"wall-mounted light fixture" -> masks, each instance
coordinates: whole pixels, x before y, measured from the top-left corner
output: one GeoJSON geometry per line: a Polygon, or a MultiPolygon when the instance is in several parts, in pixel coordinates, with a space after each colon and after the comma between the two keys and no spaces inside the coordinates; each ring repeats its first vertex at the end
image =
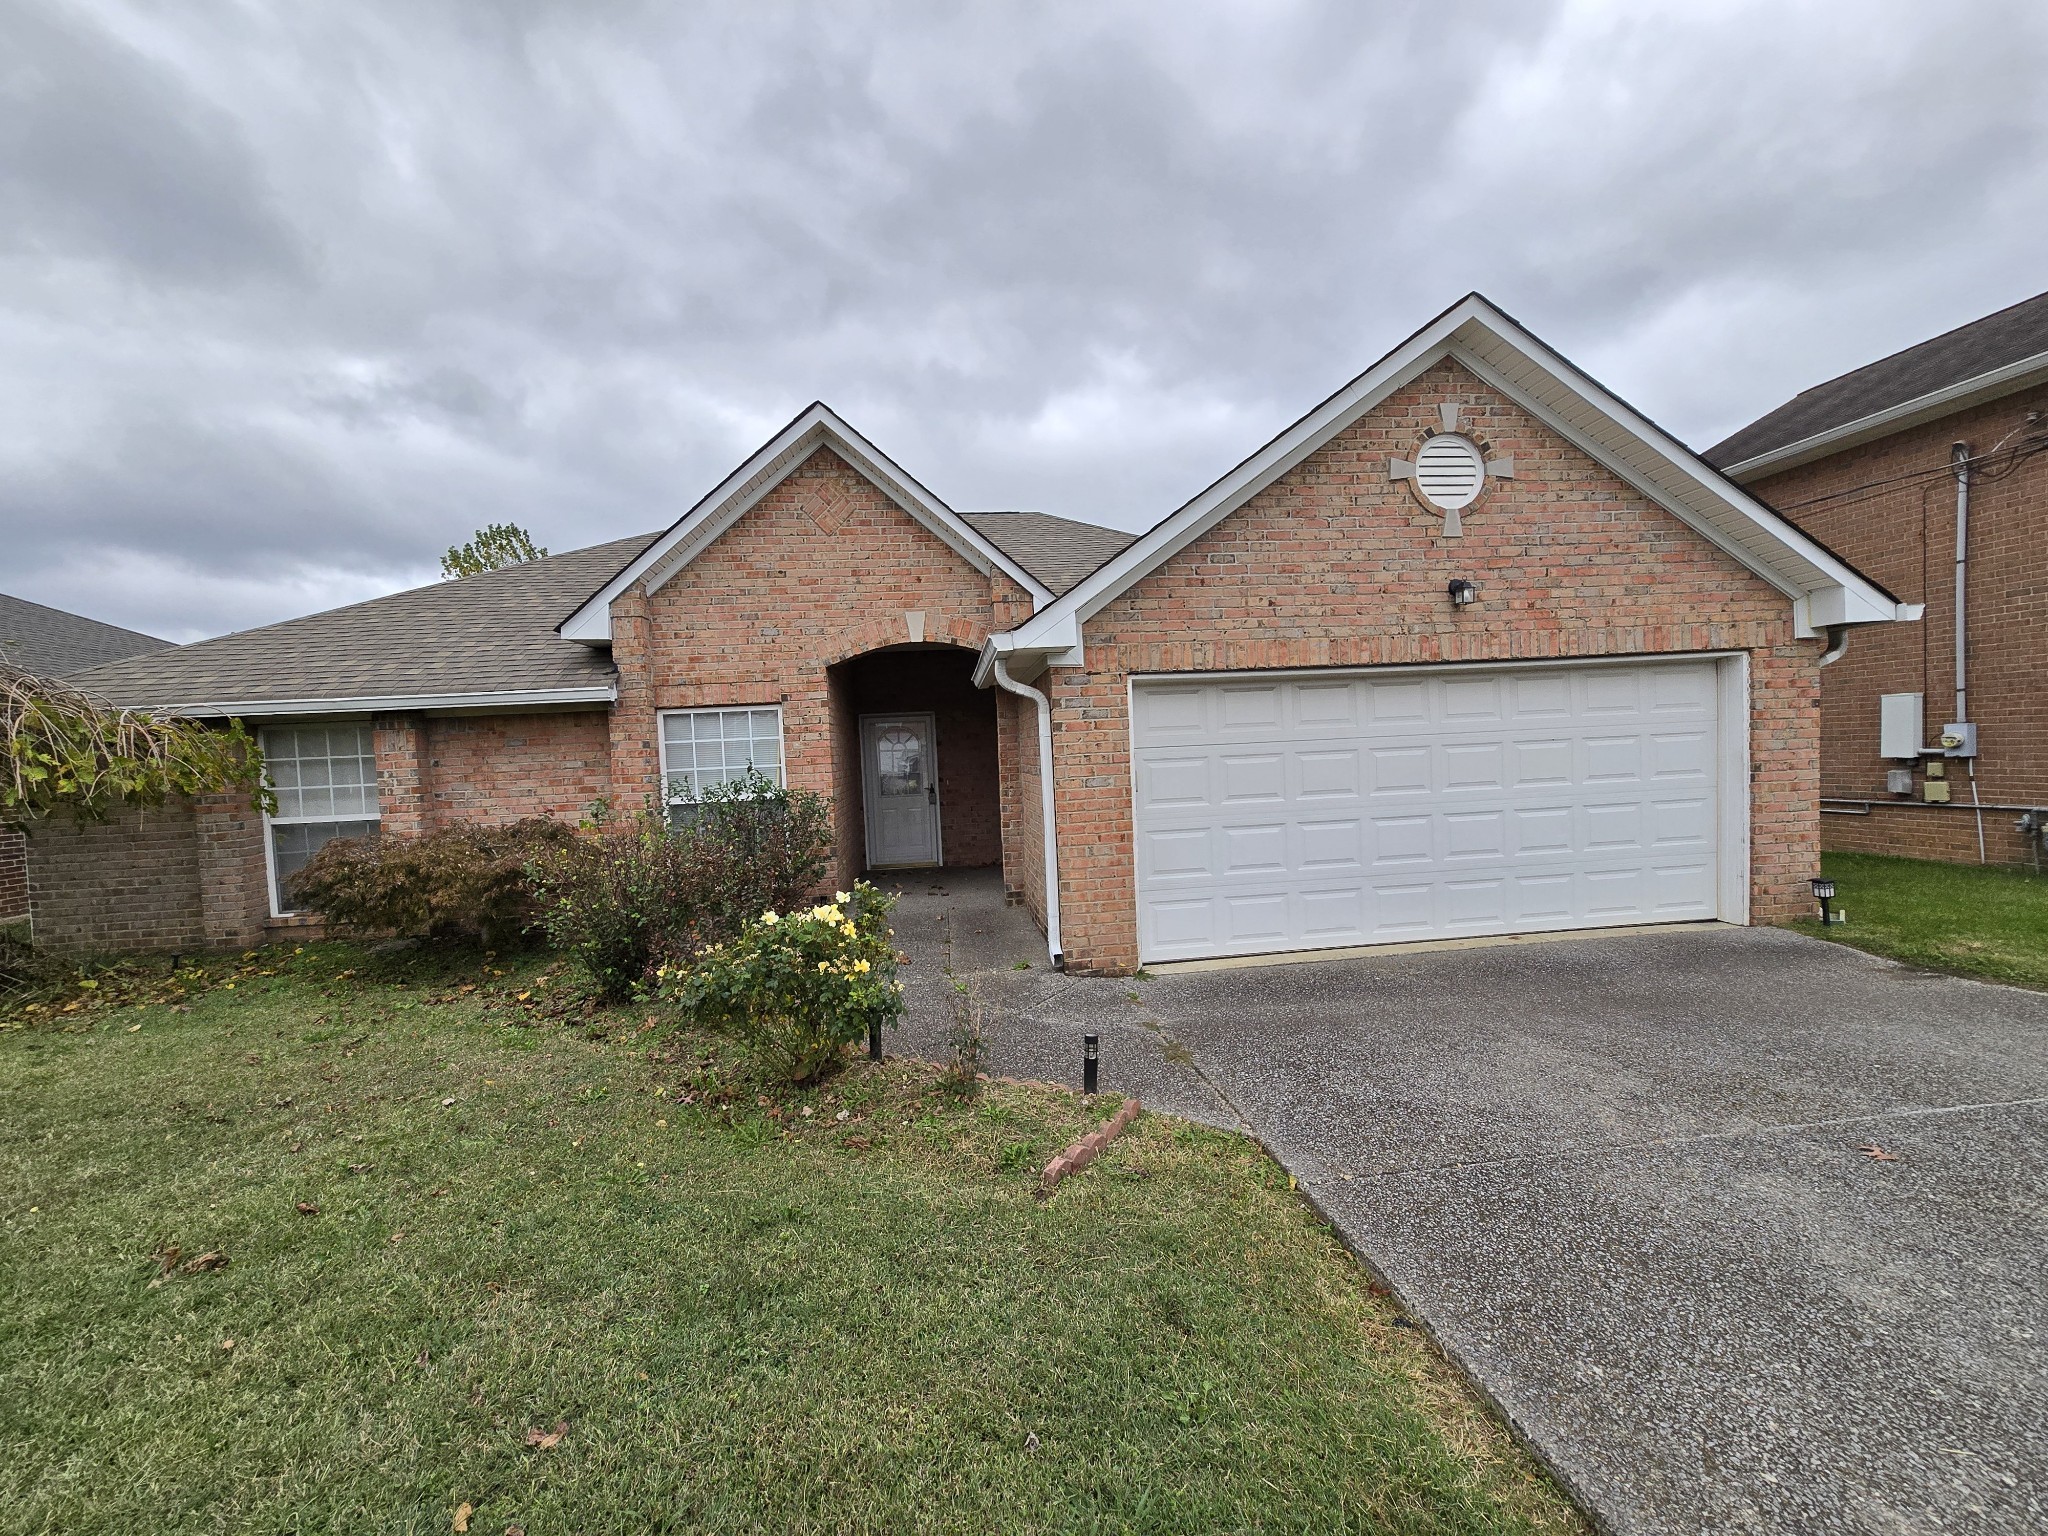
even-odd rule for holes
{"type": "Polygon", "coordinates": [[[1474,583],[1465,579],[1454,579],[1448,583],[1448,595],[1454,607],[1461,609],[1477,601],[1479,594],[1479,587],[1474,583]]]}

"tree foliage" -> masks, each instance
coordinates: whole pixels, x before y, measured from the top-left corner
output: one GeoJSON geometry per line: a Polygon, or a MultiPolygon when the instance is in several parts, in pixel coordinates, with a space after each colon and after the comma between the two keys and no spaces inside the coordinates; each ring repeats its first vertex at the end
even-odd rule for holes
{"type": "Polygon", "coordinates": [[[100,821],[124,807],[156,807],[171,797],[240,790],[249,793],[253,806],[273,808],[258,744],[238,720],[217,726],[173,714],[115,708],[68,684],[0,666],[0,824],[25,827],[61,812],[81,821],[100,821]]]}
{"type": "Polygon", "coordinates": [[[490,524],[479,530],[469,542],[449,548],[442,558],[441,567],[444,578],[454,579],[480,574],[547,557],[547,549],[535,545],[529,534],[515,523],[490,524]]]}

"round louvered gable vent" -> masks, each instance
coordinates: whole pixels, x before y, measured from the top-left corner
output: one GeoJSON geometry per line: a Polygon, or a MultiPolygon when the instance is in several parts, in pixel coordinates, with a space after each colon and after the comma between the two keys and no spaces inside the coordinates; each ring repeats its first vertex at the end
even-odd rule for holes
{"type": "Polygon", "coordinates": [[[1476,499],[1484,483],[1485,467],[1482,453],[1474,442],[1460,434],[1444,433],[1430,438],[1420,446],[1415,463],[1416,486],[1430,503],[1446,511],[1462,510],[1476,499]]]}

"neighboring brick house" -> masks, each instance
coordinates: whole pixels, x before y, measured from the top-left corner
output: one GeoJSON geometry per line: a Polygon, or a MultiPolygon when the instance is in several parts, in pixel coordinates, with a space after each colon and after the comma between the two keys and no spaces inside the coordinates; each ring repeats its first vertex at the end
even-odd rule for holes
{"type": "MultiPolygon", "coordinates": [[[[0,593],[0,665],[44,677],[59,678],[102,663],[169,647],[172,642],[0,593]]],[[[20,832],[0,826],[0,930],[29,921],[27,844],[20,832]]]]}
{"type": "Polygon", "coordinates": [[[2037,829],[2048,815],[2048,701],[2040,678],[2048,633],[2048,294],[2041,295],[1812,388],[1707,451],[1706,456],[1811,535],[1926,610],[1922,624],[1861,634],[1823,676],[1822,831],[1825,848],[2039,867],[2042,849],[2037,829]],[[1941,744],[1952,723],[1975,727],[1956,747],[1941,744]]]}
{"type": "MultiPolygon", "coordinates": [[[[1831,640],[1904,616],[1896,599],[1777,517],[1476,295],[1460,302],[1211,487],[1139,537],[1033,513],[955,514],[825,407],[813,405],[666,530],[101,669],[89,681],[114,699],[246,719],[262,728],[285,805],[270,822],[226,798],[190,807],[195,893],[182,919],[214,943],[249,943],[281,926],[278,876],[328,836],[539,813],[572,817],[599,795],[628,808],[756,768],[834,797],[836,882],[873,870],[1000,862],[1005,883],[1042,921],[1056,962],[1102,972],[1206,956],[1345,947],[1420,938],[1685,920],[1769,921],[1803,909],[1817,858],[1817,671],[1831,640]]],[[[92,889],[110,848],[57,849],[38,889],[92,889]]],[[[86,920],[73,942],[105,942],[86,920]]]]}

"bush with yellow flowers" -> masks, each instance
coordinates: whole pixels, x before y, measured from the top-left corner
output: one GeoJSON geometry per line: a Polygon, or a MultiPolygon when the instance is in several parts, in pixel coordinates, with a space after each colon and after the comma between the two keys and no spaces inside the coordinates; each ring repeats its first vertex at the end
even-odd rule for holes
{"type": "Polygon", "coordinates": [[[735,938],[702,950],[684,967],[664,967],[658,974],[659,996],[682,1007],[698,1024],[734,1036],[773,1073],[794,1084],[813,1081],[836,1063],[847,1047],[865,1038],[871,1024],[892,1024],[903,1012],[902,984],[895,978],[895,954],[887,918],[893,899],[862,881],[811,908],[782,913],[771,910],[746,923],[735,938]]]}

